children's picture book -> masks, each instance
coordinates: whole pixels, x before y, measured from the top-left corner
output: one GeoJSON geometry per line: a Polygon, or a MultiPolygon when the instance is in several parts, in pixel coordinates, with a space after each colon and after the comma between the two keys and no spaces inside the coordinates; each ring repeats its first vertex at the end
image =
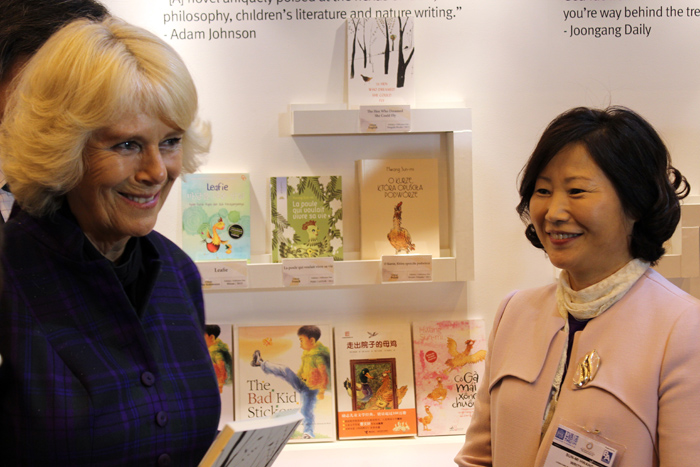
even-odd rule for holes
{"type": "Polygon", "coordinates": [[[477,391],[484,373],[487,344],[484,321],[480,319],[467,320],[413,322],[413,341],[418,429],[418,436],[465,434],[473,415],[477,391]]]}
{"type": "Polygon", "coordinates": [[[225,425],[210,447],[198,467],[268,467],[272,465],[303,418],[297,410],[290,412],[279,412],[273,416],[242,421],[230,422],[225,425]]]}
{"type": "Polygon", "coordinates": [[[291,435],[290,442],[307,442],[332,441],[336,440],[334,378],[332,347],[332,331],[329,325],[287,325],[283,326],[235,326],[235,371],[235,417],[237,421],[273,415],[281,411],[298,409],[303,417],[300,427],[291,435]]]}
{"type": "Polygon", "coordinates": [[[271,177],[271,186],[272,258],[272,262],[280,262],[285,258],[299,258],[332,257],[336,260],[343,260],[342,197],[342,176],[303,176],[301,177],[271,177]]]}
{"type": "Polygon", "coordinates": [[[379,259],[384,255],[413,254],[431,255],[436,258],[440,256],[438,173],[437,159],[373,159],[356,161],[360,198],[360,241],[361,259],[379,259]]]}
{"type": "Polygon", "coordinates": [[[182,247],[194,261],[237,260],[250,260],[250,184],[248,174],[227,174],[189,174],[184,177],[182,184],[182,247]]]}
{"type": "Polygon", "coordinates": [[[207,345],[217,379],[219,390],[221,397],[221,413],[219,425],[220,431],[226,423],[234,421],[233,369],[233,330],[231,324],[205,324],[205,341],[207,345]]]}
{"type": "Polygon", "coordinates": [[[416,417],[411,344],[411,330],[408,324],[377,325],[335,327],[336,376],[338,421],[338,439],[392,437],[416,435],[416,417]]]}
{"type": "Polygon", "coordinates": [[[356,108],[363,105],[413,105],[414,97],[414,78],[413,73],[415,46],[414,21],[411,17],[397,17],[369,18],[348,18],[346,25],[348,68],[347,67],[348,103],[350,108],[356,108]]]}

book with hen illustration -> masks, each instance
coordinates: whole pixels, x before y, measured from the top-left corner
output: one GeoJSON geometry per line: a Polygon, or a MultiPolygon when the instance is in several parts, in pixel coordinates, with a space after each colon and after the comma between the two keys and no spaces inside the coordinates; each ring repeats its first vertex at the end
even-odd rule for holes
{"type": "Polygon", "coordinates": [[[205,324],[205,341],[207,345],[217,379],[218,383],[221,400],[221,414],[219,422],[219,430],[223,429],[227,423],[234,421],[234,403],[233,380],[233,326],[229,324],[205,324]]]}
{"type": "Polygon", "coordinates": [[[182,180],[182,248],[194,261],[241,260],[249,260],[251,253],[250,222],[250,184],[248,174],[239,173],[205,174],[187,174],[182,180]]]}
{"type": "Polygon", "coordinates": [[[439,198],[438,185],[438,166],[437,159],[372,159],[356,161],[356,167],[360,198],[360,241],[361,259],[379,259],[384,255],[411,254],[431,255],[435,258],[440,257],[439,198]]]}
{"type": "Polygon", "coordinates": [[[303,176],[301,177],[271,177],[270,182],[271,193],[272,253],[272,262],[280,262],[286,258],[301,258],[332,257],[338,261],[343,260],[342,197],[342,176],[303,176]]]}
{"type": "Polygon", "coordinates": [[[487,344],[484,321],[480,319],[467,320],[413,322],[413,342],[418,430],[418,436],[427,436],[464,434],[469,426],[474,410],[476,394],[484,373],[487,344]]]}
{"type": "Polygon", "coordinates": [[[239,421],[274,415],[282,411],[298,409],[304,418],[298,428],[291,436],[290,443],[336,441],[333,351],[333,335],[331,326],[318,324],[299,325],[259,326],[235,326],[234,350],[235,382],[235,419],[239,421]]]}
{"type": "Polygon", "coordinates": [[[409,324],[380,324],[361,326],[335,326],[336,375],[338,422],[338,439],[394,437],[411,436],[416,434],[416,418],[411,345],[411,330],[409,324]]]}

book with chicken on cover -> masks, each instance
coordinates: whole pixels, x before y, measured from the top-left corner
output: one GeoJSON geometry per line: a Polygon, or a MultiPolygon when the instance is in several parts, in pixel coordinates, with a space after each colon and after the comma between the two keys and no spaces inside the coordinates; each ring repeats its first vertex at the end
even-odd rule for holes
{"type": "Polygon", "coordinates": [[[333,377],[332,334],[330,325],[305,325],[253,326],[235,326],[235,413],[236,421],[271,415],[284,410],[299,409],[303,417],[301,427],[291,435],[290,442],[307,442],[332,441],[336,440],[335,415],[335,401],[333,377]]]}
{"type": "Polygon", "coordinates": [[[272,262],[280,262],[285,258],[299,258],[332,257],[336,260],[343,260],[342,197],[342,176],[307,176],[305,177],[271,177],[272,262]]]}
{"type": "Polygon", "coordinates": [[[487,342],[486,339],[484,321],[480,319],[472,320],[413,322],[413,340],[418,428],[418,436],[465,434],[473,414],[477,390],[484,373],[487,342]]]}
{"type": "Polygon", "coordinates": [[[378,160],[357,160],[357,176],[359,184],[360,206],[361,259],[378,259],[384,255],[407,254],[430,254],[435,258],[440,257],[438,174],[437,159],[378,159],[378,160]]]}
{"type": "Polygon", "coordinates": [[[297,411],[290,412],[279,412],[274,416],[242,421],[230,422],[225,425],[210,447],[198,467],[267,467],[271,466],[302,419],[302,415],[297,411]]]}
{"type": "Polygon", "coordinates": [[[221,414],[219,424],[219,430],[221,430],[225,424],[234,420],[233,370],[233,327],[229,324],[205,324],[205,341],[207,345],[217,379],[218,383],[221,400],[221,414]]]}
{"type": "Polygon", "coordinates": [[[250,186],[248,174],[187,174],[182,183],[182,226],[183,230],[182,247],[194,261],[241,260],[249,260],[251,255],[250,238],[250,186]]]}
{"type": "Polygon", "coordinates": [[[409,436],[416,435],[415,400],[411,346],[411,330],[408,324],[385,324],[347,327],[335,327],[336,375],[338,418],[338,437],[342,439],[409,436]]]}

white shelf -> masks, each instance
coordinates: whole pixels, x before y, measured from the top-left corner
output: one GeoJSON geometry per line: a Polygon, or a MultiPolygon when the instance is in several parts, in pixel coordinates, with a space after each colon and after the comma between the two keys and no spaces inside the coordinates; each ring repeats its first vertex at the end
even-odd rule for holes
{"type": "Polygon", "coordinates": [[[364,440],[346,440],[327,443],[287,444],[275,462],[275,467],[296,467],[309,463],[309,456],[311,451],[314,459],[322,459],[332,460],[333,467],[356,467],[360,465],[374,466],[378,465],[395,466],[393,465],[409,466],[454,465],[453,460],[464,442],[464,435],[454,435],[450,436],[442,436],[407,438],[383,438],[364,440]]]}
{"type": "MultiPolygon", "coordinates": [[[[433,258],[433,282],[467,281],[474,279],[473,244],[473,217],[471,143],[471,110],[463,107],[438,109],[411,109],[411,133],[437,133],[445,135],[449,177],[450,250],[447,257],[433,258]]],[[[349,110],[326,106],[292,105],[290,112],[292,136],[306,137],[336,135],[354,135],[370,137],[379,133],[359,133],[359,110],[349,110]]],[[[347,286],[381,284],[381,260],[347,260],[335,262],[335,286],[347,286]]],[[[282,288],[282,265],[273,263],[250,263],[248,267],[248,289],[234,289],[238,291],[282,288]]],[[[387,133],[399,137],[404,133],[387,133]]]]}

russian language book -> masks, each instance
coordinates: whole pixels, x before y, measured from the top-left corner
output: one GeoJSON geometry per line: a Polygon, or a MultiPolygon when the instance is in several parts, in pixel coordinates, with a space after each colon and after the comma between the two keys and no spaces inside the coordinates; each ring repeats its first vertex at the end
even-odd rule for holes
{"type": "Polygon", "coordinates": [[[414,78],[413,73],[415,45],[414,37],[414,21],[411,17],[397,17],[371,18],[350,18],[346,23],[348,70],[348,102],[350,109],[365,105],[414,105],[414,78]]]}
{"type": "Polygon", "coordinates": [[[357,160],[356,165],[360,197],[360,209],[361,259],[378,259],[385,255],[408,254],[429,254],[436,258],[440,255],[438,172],[437,159],[379,159],[375,160],[357,160]]]}
{"type": "Polygon", "coordinates": [[[409,324],[385,324],[361,326],[335,326],[336,375],[338,418],[338,439],[390,437],[411,436],[416,434],[416,417],[411,344],[411,330],[409,324]]]}
{"type": "Polygon", "coordinates": [[[426,436],[464,434],[469,426],[474,410],[477,390],[484,374],[487,343],[484,322],[481,318],[472,320],[413,322],[413,341],[418,429],[418,436],[426,436]]]}
{"type": "Polygon", "coordinates": [[[227,174],[189,174],[184,177],[182,184],[182,248],[194,261],[205,261],[250,259],[251,250],[250,235],[250,186],[248,174],[227,174]]]}
{"type": "Polygon", "coordinates": [[[207,345],[217,379],[221,401],[221,413],[219,425],[219,430],[223,429],[226,423],[234,421],[233,365],[233,332],[232,325],[228,324],[205,324],[205,341],[207,345]]]}
{"type": "Polygon", "coordinates": [[[281,411],[298,409],[303,417],[301,425],[291,436],[290,442],[334,441],[336,437],[334,381],[332,331],[329,325],[287,325],[283,326],[236,326],[234,365],[236,369],[235,388],[235,420],[245,420],[273,415],[281,411]]]}
{"type": "Polygon", "coordinates": [[[280,262],[285,258],[299,258],[332,257],[336,260],[343,260],[342,197],[342,176],[304,176],[302,177],[271,177],[272,262],[280,262]]]}

